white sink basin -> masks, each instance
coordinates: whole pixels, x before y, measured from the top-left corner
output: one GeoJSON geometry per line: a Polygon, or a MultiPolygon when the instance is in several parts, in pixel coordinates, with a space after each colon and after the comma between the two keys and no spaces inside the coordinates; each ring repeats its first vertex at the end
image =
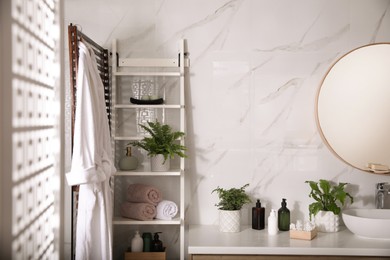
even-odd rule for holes
{"type": "Polygon", "coordinates": [[[345,224],[348,229],[353,233],[358,236],[369,238],[384,239],[390,239],[390,209],[347,209],[342,212],[342,217],[345,224]]]}

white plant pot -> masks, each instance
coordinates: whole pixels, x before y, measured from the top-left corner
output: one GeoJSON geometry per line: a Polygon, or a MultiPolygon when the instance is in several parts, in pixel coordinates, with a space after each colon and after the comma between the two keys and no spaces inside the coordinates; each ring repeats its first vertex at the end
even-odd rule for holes
{"type": "Polygon", "coordinates": [[[241,214],[240,216],[241,211],[239,210],[219,210],[219,230],[222,232],[240,232],[240,228],[241,214]]]}
{"type": "Polygon", "coordinates": [[[339,231],[340,221],[340,217],[339,215],[335,215],[333,212],[329,211],[319,211],[314,217],[314,221],[318,231],[321,232],[337,232],[339,231]]]}
{"type": "Polygon", "coordinates": [[[151,171],[163,172],[164,171],[169,171],[170,167],[170,161],[169,157],[164,164],[164,157],[162,154],[158,154],[158,155],[151,157],[151,171]]]}

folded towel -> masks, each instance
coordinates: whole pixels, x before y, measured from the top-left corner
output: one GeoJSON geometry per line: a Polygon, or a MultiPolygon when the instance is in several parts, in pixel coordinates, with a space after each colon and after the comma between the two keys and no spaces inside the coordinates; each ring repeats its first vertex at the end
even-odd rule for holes
{"type": "Polygon", "coordinates": [[[178,206],[172,201],[166,200],[162,200],[157,206],[156,208],[157,210],[156,218],[158,219],[165,220],[172,220],[177,214],[178,210],[178,206]]]}
{"type": "Polygon", "coordinates": [[[128,186],[126,200],[130,202],[140,202],[153,204],[155,206],[162,200],[162,196],[160,191],[156,188],[150,185],[140,184],[131,184],[128,186]]]}
{"type": "Polygon", "coordinates": [[[120,212],[123,217],[129,218],[137,220],[144,220],[142,221],[148,220],[152,220],[156,215],[156,208],[154,205],[147,203],[137,203],[125,202],[123,203],[122,203],[120,212]]]}

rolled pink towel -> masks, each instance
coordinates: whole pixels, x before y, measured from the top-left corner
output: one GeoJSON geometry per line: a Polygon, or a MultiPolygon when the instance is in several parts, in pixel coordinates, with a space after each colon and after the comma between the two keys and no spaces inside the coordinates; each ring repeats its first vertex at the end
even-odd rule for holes
{"type": "Polygon", "coordinates": [[[150,185],[140,184],[131,184],[128,186],[126,200],[129,202],[136,202],[149,203],[154,205],[155,207],[162,199],[162,195],[160,191],[156,188],[150,185]]]}
{"type": "Polygon", "coordinates": [[[156,215],[157,211],[155,206],[151,204],[147,203],[139,203],[124,202],[121,206],[121,214],[123,217],[130,218],[132,219],[145,221],[146,220],[152,220],[156,215]]]}

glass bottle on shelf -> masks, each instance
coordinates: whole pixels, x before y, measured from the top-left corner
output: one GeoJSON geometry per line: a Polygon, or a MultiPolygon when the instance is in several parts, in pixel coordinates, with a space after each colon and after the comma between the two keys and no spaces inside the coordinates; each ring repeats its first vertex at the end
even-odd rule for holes
{"type": "Polygon", "coordinates": [[[131,154],[131,148],[132,147],[128,146],[126,148],[126,155],[120,159],[119,164],[119,168],[124,171],[135,170],[138,166],[138,159],[131,154]]]}

